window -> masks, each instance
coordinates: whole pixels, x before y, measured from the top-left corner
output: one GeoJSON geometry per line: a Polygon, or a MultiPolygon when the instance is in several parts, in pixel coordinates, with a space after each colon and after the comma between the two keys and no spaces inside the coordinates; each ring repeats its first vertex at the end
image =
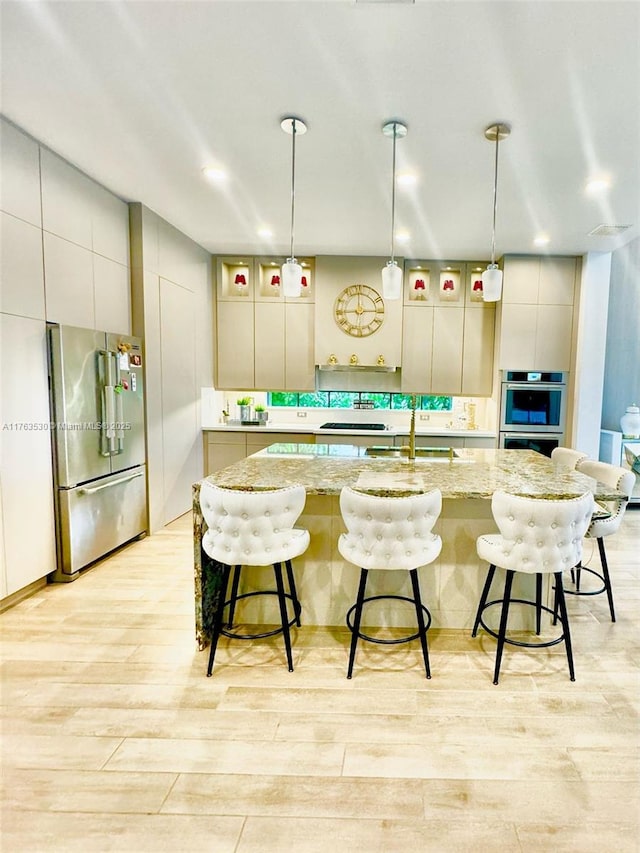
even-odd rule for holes
{"type": "MultiPolygon", "coordinates": [[[[411,395],[396,393],[323,391],[319,392],[268,392],[268,405],[282,407],[329,408],[349,409],[358,408],[371,408],[381,410],[409,410],[411,406],[411,395]]],[[[417,409],[428,411],[450,411],[452,407],[452,397],[441,395],[417,395],[417,409]]]]}

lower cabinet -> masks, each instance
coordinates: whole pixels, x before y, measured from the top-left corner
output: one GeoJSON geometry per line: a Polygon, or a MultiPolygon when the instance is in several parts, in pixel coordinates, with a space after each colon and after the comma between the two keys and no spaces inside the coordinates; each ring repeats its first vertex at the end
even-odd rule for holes
{"type": "Polygon", "coordinates": [[[204,476],[208,476],[214,472],[243,460],[248,456],[276,443],[315,443],[315,435],[311,433],[285,433],[267,432],[258,427],[250,431],[232,431],[228,432],[213,430],[203,431],[203,442],[204,476]]]}
{"type": "Polygon", "coordinates": [[[204,449],[203,457],[204,461],[204,476],[208,476],[214,472],[240,461],[246,457],[246,443],[245,434],[241,432],[233,432],[225,433],[217,431],[205,431],[203,435],[204,449]]]}
{"type": "Polygon", "coordinates": [[[320,444],[337,445],[352,445],[360,447],[381,446],[390,447],[394,447],[394,436],[381,435],[376,431],[372,431],[370,435],[340,435],[332,434],[317,436],[316,443],[320,444]]]}

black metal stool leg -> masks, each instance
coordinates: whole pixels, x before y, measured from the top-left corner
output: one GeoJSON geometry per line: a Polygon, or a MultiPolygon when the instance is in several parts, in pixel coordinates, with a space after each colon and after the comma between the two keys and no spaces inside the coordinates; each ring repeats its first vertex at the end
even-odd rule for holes
{"type": "Polygon", "coordinates": [[[354,620],[350,650],[347,678],[351,679],[352,675],[358,638],[360,628],[362,611],[365,594],[366,583],[368,574],[368,570],[362,568],[361,572],[354,616],[354,620]]]}
{"type": "Polygon", "coordinates": [[[575,568],[575,585],[576,591],[580,591],[581,571],[581,562],[579,562],[575,568]]]}
{"type": "Polygon", "coordinates": [[[611,618],[611,622],[616,622],[614,607],[612,590],[606,555],[603,538],[599,537],[597,540],[600,556],[603,573],[603,578],[608,600],[611,618]]]}
{"type": "Polygon", "coordinates": [[[296,623],[297,627],[301,627],[300,615],[301,611],[301,605],[297,593],[291,561],[287,559],[286,564],[286,567],[290,592],[293,602],[294,611],[296,618],[296,623]]]}
{"type": "Polygon", "coordinates": [[[501,661],[505,640],[509,607],[511,593],[511,589],[515,572],[512,570],[507,570],[506,575],[502,608],[497,647],[493,684],[497,686],[498,682],[501,661]]]}
{"type": "Polygon", "coordinates": [[[417,568],[410,571],[414,598],[418,628],[422,649],[427,679],[431,679],[427,640],[422,608],[422,604],[417,573],[417,568]]]}
{"type": "Polygon", "coordinates": [[[542,573],[536,573],[536,635],[540,635],[541,628],[542,586],[542,573]]]}
{"type": "Polygon", "coordinates": [[[282,575],[282,568],[279,562],[274,565],[274,570],[280,610],[283,635],[289,671],[293,671],[293,664],[289,628],[289,624],[284,587],[282,575]]]}
{"type": "Polygon", "coordinates": [[[478,607],[472,632],[472,637],[477,636],[477,630],[479,626],[483,610],[485,606],[489,593],[491,585],[496,569],[495,565],[490,565],[486,578],[484,587],[481,596],[478,607]]]}
{"type": "Polygon", "coordinates": [[[234,572],[230,597],[230,605],[229,616],[227,624],[229,628],[233,628],[233,623],[239,584],[241,565],[236,565],[234,568],[234,572]]]}
{"type": "Polygon", "coordinates": [[[570,681],[575,681],[575,676],[572,651],[572,647],[569,624],[561,572],[553,573],[556,581],[556,592],[564,638],[570,676],[570,681]]]}
{"type": "Polygon", "coordinates": [[[211,677],[213,669],[216,650],[223,622],[223,614],[230,571],[230,567],[224,564],[222,575],[222,581],[219,593],[218,605],[215,614],[207,673],[207,677],[211,677]]]}

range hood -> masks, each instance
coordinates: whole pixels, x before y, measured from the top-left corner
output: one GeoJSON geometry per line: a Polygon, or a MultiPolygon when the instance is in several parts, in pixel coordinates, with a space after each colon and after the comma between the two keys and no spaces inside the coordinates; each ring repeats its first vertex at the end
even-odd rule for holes
{"type": "Polygon", "coordinates": [[[316,365],[317,370],[331,372],[362,372],[385,373],[394,372],[399,368],[384,364],[363,365],[339,364],[335,364],[328,364],[316,365]]]}
{"type": "Polygon", "coordinates": [[[317,391],[339,391],[400,392],[401,388],[401,369],[396,367],[373,365],[316,365],[315,386],[317,391]]]}

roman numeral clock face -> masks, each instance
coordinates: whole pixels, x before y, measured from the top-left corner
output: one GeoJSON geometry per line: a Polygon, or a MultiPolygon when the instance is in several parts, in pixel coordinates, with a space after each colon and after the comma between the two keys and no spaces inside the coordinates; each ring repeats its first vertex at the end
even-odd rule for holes
{"type": "Polygon", "coordinates": [[[355,284],[344,289],[336,299],[334,307],[334,315],[337,323],[344,332],[354,337],[365,337],[371,335],[380,328],[384,319],[384,302],[379,293],[373,288],[363,284],[355,284]]]}

